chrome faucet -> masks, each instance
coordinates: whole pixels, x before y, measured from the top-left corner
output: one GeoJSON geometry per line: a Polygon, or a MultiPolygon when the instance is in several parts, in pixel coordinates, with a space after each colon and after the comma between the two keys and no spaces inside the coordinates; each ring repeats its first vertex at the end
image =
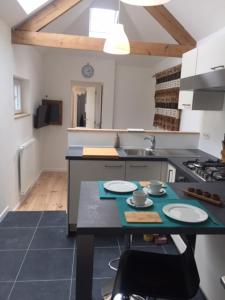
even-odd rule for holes
{"type": "Polygon", "coordinates": [[[155,150],[156,142],[156,137],[153,135],[149,136],[147,136],[143,139],[146,140],[147,140],[151,142],[150,148],[148,149],[153,150],[155,150]]]}

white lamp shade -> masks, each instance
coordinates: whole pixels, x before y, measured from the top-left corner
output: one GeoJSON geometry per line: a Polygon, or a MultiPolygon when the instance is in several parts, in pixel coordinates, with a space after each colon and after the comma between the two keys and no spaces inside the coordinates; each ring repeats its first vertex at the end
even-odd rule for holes
{"type": "Polygon", "coordinates": [[[127,4],[139,6],[153,6],[162,5],[170,1],[171,0],[121,0],[121,2],[123,2],[127,4]]]}
{"type": "Polygon", "coordinates": [[[111,32],[105,42],[103,51],[110,54],[121,55],[125,55],[130,54],[130,44],[127,36],[124,30],[124,26],[121,24],[114,24],[111,32]]]}

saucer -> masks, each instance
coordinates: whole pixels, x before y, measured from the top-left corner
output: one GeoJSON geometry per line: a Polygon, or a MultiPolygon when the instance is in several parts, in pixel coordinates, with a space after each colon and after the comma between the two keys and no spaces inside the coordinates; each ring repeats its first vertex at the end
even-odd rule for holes
{"type": "Polygon", "coordinates": [[[138,205],[134,204],[133,199],[132,197],[129,197],[126,201],[128,205],[133,206],[131,207],[142,208],[147,208],[153,205],[153,201],[151,199],[147,198],[145,202],[145,204],[140,206],[141,205],[136,206],[138,205]]]}
{"type": "Polygon", "coordinates": [[[161,192],[156,194],[152,192],[150,188],[149,188],[145,190],[147,191],[146,192],[151,195],[156,196],[162,196],[166,194],[167,193],[165,189],[162,188],[160,191],[161,192]]]}

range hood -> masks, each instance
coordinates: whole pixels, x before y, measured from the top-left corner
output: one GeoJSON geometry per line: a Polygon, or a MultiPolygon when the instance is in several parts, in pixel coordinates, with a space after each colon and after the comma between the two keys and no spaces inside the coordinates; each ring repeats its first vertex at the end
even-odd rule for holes
{"type": "Polygon", "coordinates": [[[207,73],[202,74],[189,77],[181,79],[180,88],[180,90],[186,90],[186,91],[190,90],[194,91],[198,90],[199,91],[218,92],[225,93],[225,69],[221,69],[223,70],[214,71],[207,73]]]}

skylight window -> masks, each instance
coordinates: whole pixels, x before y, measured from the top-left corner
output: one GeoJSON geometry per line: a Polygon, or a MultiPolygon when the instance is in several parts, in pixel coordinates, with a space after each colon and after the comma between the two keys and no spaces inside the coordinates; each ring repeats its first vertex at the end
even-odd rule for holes
{"type": "Polygon", "coordinates": [[[92,8],[90,9],[89,28],[89,35],[90,37],[103,38],[107,38],[108,34],[110,33],[111,29],[112,26],[117,23],[118,15],[118,11],[109,9],[92,8]]]}
{"type": "Polygon", "coordinates": [[[34,11],[38,8],[40,7],[47,2],[49,2],[49,0],[17,0],[18,2],[26,13],[29,14],[34,11]]]}

